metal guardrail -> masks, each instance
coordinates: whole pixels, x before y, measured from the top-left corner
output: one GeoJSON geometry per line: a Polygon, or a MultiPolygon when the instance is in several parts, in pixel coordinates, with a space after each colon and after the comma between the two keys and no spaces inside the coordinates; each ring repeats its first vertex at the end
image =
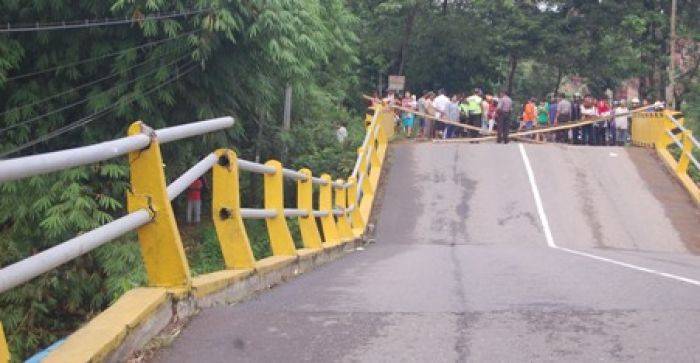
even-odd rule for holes
{"type": "Polygon", "coordinates": [[[684,121],[669,111],[660,111],[656,112],[646,112],[634,116],[632,123],[632,142],[637,145],[654,147],[661,159],[688,191],[696,203],[700,204],[700,187],[697,182],[692,179],[689,168],[691,163],[696,169],[700,171],[700,163],[693,153],[694,150],[700,150],[700,142],[693,136],[691,131],[684,127],[684,121]],[[679,154],[672,153],[668,146],[674,146],[678,148],[679,154]]]}
{"type": "MultiPolygon", "coordinates": [[[[287,256],[297,254],[285,218],[298,217],[304,248],[320,248],[360,236],[364,231],[370,212],[388,142],[378,118],[379,110],[375,114],[360,148],[354,169],[347,181],[341,180],[332,181],[327,174],[315,177],[306,168],[299,171],[283,168],[279,162],[271,161],[264,164],[238,159],[233,151],[222,148],[208,155],[166,186],[160,149],[161,144],[224,129],[234,125],[233,117],[224,117],[155,130],[139,122],[132,124],[126,137],[93,145],[37,155],[0,160],[0,182],[6,182],[102,161],[129,154],[131,186],[127,196],[128,214],[111,222],[0,269],[0,294],[95,249],[131,231],[137,230],[149,285],[190,289],[191,277],[170,203],[201,176],[212,170],[212,205],[216,213],[212,216],[227,269],[255,268],[256,263],[246,233],[233,236],[230,232],[244,228],[242,219],[266,219],[273,255],[287,256]],[[264,209],[242,208],[239,204],[238,170],[262,174],[265,188],[264,209]],[[298,206],[294,208],[284,208],[283,181],[286,177],[297,182],[298,206]],[[313,210],[313,186],[318,187],[319,210],[313,210]],[[319,217],[323,231],[322,242],[315,219],[319,217]]],[[[5,358],[2,353],[7,350],[4,334],[0,334],[0,362],[5,358]]]]}

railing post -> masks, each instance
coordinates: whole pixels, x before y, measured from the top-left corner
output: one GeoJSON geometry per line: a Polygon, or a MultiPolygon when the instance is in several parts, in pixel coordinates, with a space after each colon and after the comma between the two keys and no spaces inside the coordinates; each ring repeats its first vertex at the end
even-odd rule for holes
{"type": "Polygon", "coordinates": [[[135,122],[128,128],[128,135],[134,135],[144,133],[151,136],[151,142],[149,146],[142,150],[129,153],[130,174],[131,188],[127,196],[128,211],[133,212],[145,208],[150,209],[153,215],[153,221],[137,229],[142,255],[150,286],[188,288],[191,284],[190,272],[175,219],[170,201],[167,194],[163,163],[158,141],[153,130],[141,122],[135,122]]]}
{"type": "Polygon", "coordinates": [[[383,155],[380,155],[380,149],[381,145],[376,145],[370,149],[370,166],[371,166],[369,174],[369,179],[373,192],[377,189],[381,172],[382,162],[383,155]]]}
{"type": "Polygon", "coordinates": [[[348,179],[349,186],[347,190],[348,208],[352,208],[351,217],[352,225],[352,229],[355,237],[360,237],[364,231],[366,223],[363,219],[360,211],[358,198],[357,187],[357,181],[356,177],[352,176],[348,179]]]}
{"type": "Polygon", "coordinates": [[[319,190],[319,210],[323,212],[327,212],[327,215],[321,217],[321,222],[324,238],[324,242],[329,245],[339,244],[340,240],[339,234],[333,213],[332,186],[330,174],[322,174],[321,179],[325,181],[325,185],[320,185],[319,190]]]}
{"type": "Polygon", "coordinates": [[[283,176],[281,162],[274,160],[270,160],[264,164],[275,169],[275,174],[264,174],[264,208],[275,210],[277,213],[274,218],[266,218],[266,222],[272,250],[274,256],[296,256],[296,249],[284,215],[283,176]]]}
{"type": "Polygon", "coordinates": [[[2,324],[0,321],[0,363],[6,363],[10,361],[10,355],[9,350],[5,336],[2,324]]]}
{"type": "Polygon", "coordinates": [[[227,269],[252,269],[255,265],[255,259],[251,249],[244,223],[240,213],[240,192],[237,156],[234,151],[227,149],[220,149],[215,152],[219,159],[218,163],[212,167],[213,180],[212,185],[212,217],[224,260],[227,269]]]}
{"type": "Polygon", "coordinates": [[[297,180],[297,208],[308,212],[307,217],[298,217],[300,231],[305,249],[306,248],[317,249],[322,248],[322,243],[313,212],[313,191],[312,174],[309,169],[301,169],[299,172],[307,176],[307,180],[297,180]]]}
{"type": "Polygon", "coordinates": [[[682,142],[683,146],[679,160],[677,166],[676,172],[680,175],[686,174],[689,166],[690,159],[688,155],[692,152],[693,147],[692,138],[692,131],[686,129],[682,134],[682,142]]]}
{"type": "Polygon", "coordinates": [[[347,205],[347,201],[346,199],[347,195],[345,187],[343,185],[345,184],[342,179],[338,179],[336,182],[339,186],[334,187],[335,191],[335,204],[339,209],[343,210],[343,214],[337,216],[337,225],[339,233],[342,239],[346,240],[350,240],[354,238],[354,235],[349,223],[348,214],[346,211],[347,205]]]}
{"type": "MultiPolygon", "coordinates": [[[[360,183],[362,190],[359,206],[362,217],[365,222],[369,221],[370,213],[374,197],[374,188],[371,183],[367,169],[367,156],[363,147],[360,147],[357,152],[361,155],[360,164],[358,170],[358,183],[360,183]]],[[[370,149],[373,145],[369,145],[370,149]]]]}

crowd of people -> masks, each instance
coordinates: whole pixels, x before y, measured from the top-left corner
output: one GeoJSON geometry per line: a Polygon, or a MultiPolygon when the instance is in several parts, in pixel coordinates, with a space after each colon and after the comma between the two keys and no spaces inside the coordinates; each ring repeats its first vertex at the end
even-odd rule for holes
{"type": "Polygon", "coordinates": [[[597,99],[589,95],[583,97],[576,95],[570,98],[562,94],[539,100],[531,98],[524,102],[517,113],[507,91],[502,91],[497,95],[485,93],[480,89],[475,89],[470,95],[458,94],[448,96],[443,89],[437,92],[429,91],[419,97],[407,91],[401,94],[390,92],[385,98],[373,97],[372,102],[399,106],[394,108],[398,126],[408,137],[433,138],[481,137],[496,134],[498,142],[507,143],[511,132],[556,128],[549,132],[535,133],[528,136],[536,140],[591,145],[626,145],[630,140],[630,110],[647,106],[651,112],[657,105],[652,105],[646,100],[641,105],[636,98],[629,103],[625,100],[610,101],[606,98],[597,99]],[[589,120],[599,120],[593,123],[571,128],[558,127],[589,120]],[[463,128],[455,123],[469,126],[463,128]]]}

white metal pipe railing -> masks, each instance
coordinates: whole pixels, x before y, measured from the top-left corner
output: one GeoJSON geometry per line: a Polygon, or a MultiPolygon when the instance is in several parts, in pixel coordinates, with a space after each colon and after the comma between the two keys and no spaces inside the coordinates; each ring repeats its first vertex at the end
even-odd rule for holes
{"type": "Polygon", "coordinates": [[[298,209],[285,209],[284,212],[285,217],[307,217],[310,213],[306,210],[298,209]]]}
{"type": "Polygon", "coordinates": [[[133,230],[148,223],[151,219],[151,213],[144,209],[129,214],[97,228],[13,264],[0,269],[0,293],[4,292],[29,281],[38,276],[89,252],[100,246],[133,230]]]}
{"type": "Polygon", "coordinates": [[[261,174],[273,174],[277,171],[275,168],[265,165],[245,160],[238,159],[238,166],[240,170],[261,174]]]}
{"type": "MultiPolygon", "coordinates": [[[[110,159],[147,147],[151,141],[149,135],[139,134],[92,145],[53,152],[16,158],[4,160],[0,160],[0,181],[9,181],[51,172],[57,171],[110,159]]],[[[161,144],[226,128],[233,125],[234,119],[229,116],[215,119],[196,122],[190,124],[177,126],[156,130],[155,135],[161,144]]]]}
{"type": "Polygon", "coordinates": [[[329,212],[327,211],[313,211],[313,216],[317,218],[321,217],[325,217],[328,216],[329,212]]]}
{"type": "Polygon", "coordinates": [[[304,180],[308,180],[308,176],[300,172],[293,170],[285,168],[282,169],[283,176],[297,181],[304,180]]]}
{"type": "MultiPolygon", "coordinates": [[[[678,128],[683,132],[687,131],[687,129],[677,120],[672,116],[671,115],[667,115],[670,120],[674,123],[674,125],[678,128]]],[[[696,148],[700,149],[700,142],[693,136],[691,136],[691,141],[696,148]]]]}
{"type": "Polygon", "coordinates": [[[209,133],[233,126],[234,122],[233,117],[223,117],[201,121],[165,128],[156,130],[155,133],[159,143],[162,144],[182,139],[209,133]]]}
{"type": "Polygon", "coordinates": [[[312,177],[312,183],[318,185],[327,185],[328,183],[329,182],[321,178],[317,177],[312,177]]]}
{"type": "MultiPolygon", "coordinates": [[[[376,119],[378,116],[378,114],[376,111],[373,116],[370,125],[374,127],[367,132],[362,144],[361,147],[366,149],[370,139],[373,139],[376,128],[377,130],[376,119]]],[[[350,175],[356,177],[357,175],[362,155],[358,155],[358,157],[354,166],[353,171],[350,175]]]]}
{"type": "Polygon", "coordinates": [[[240,211],[241,217],[247,219],[260,219],[275,218],[277,215],[277,211],[269,209],[261,209],[241,208],[240,211]]]}
{"type": "Polygon", "coordinates": [[[210,170],[218,161],[218,155],[211,153],[184,173],[169,185],[167,187],[167,192],[169,200],[173,200],[183,192],[195,181],[210,170]]]}
{"type": "Polygon", "coordinates": [[[686,155],[689,159],[695,166],[699,171],[700,169],[700,164],[693,154],[692,155],[692,150],[688,151],[686,151],[685,152],[683,143],[681,142],[671,130],[666,130],[666,132],[674,143],[680,150],[681,152],[686,154],[686,155]]]}
{"type": "Polygon", "coordinates": [[[93,163],[117,157],[147,147],[150,143],[150,138],[146,135],[134,135],[119,139],[82,147],[4,160],[0,160],[0,181],[10,181],[69,168],[93,163]]]}

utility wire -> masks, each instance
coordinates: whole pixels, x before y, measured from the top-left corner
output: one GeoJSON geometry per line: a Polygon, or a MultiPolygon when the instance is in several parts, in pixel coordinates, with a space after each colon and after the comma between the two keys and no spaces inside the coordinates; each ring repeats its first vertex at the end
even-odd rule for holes
{"type": "Polygon", "coordinates": [[[108,114],[112,110],[124,102],[131,103],[136,96],[145,96],[154,92],[188,74],[194,70],[198,66],[191,61],[185,64],[185,66],[192,66],[187,68],[161,83],[145,92],[136,94],[116,102],[107,107],[95,112],[76,121],[51,132],[36,139],[28,142],[6,152],[0,153],[0,158],[4,158],[7,156],[15,153],[37,144],[47,141],[72,130],[78,127],[84,126],[108,114]]]}
{"type": "MultiPolygon", "coordinates": [[[[12,108],[12,109],[0,112],[0,116],[26,108],[38,105],[59,97],[85,88],[102,82],[108,79],[113,78],[122,73],[124,73],[141,66],[154,60],[158,60],[160,58],[151,58],[133,65],[123,70],[113,72],[103,77],[66,90],[57,94],[52,95],[37,101],[12,108]]],[[[21,125],[21,123],[17,123],[0,129],[0,133],[21,125]]],[[[175,52],[174,49],[163,54],[163,56],[171,54],[175,52]]]]}
{"type": "Polygon", "coordinates": [[[111,53],[65,64],[51,67],[46,69],[28,73],[7,78],[7,82],[30,77],[77,65],[85,64],[90,62],[119,55],[133,50],[137,50],[171,41],[200,32],[202,29],[198,29],[188,32],[187,32],[171,38],[162,39],[157,41],[148,42],[138,46],[129,48],[111,53]]]}
{"type": "MultiPolygon", "coordinates": [[[[99,95],[110,93],[123,86],[129,85],[158,71],[160,67],[157,67],[146,73],[142,74],[127,82],[120,83],[106,90],[100,92],[96,95],[90,96],[69,104],[62,107],[17,123],[6,127],[0,130],[1,133],[19,126],[28,124],[51,115],[55,114],[85,103],[99,95]]],[[[172,61],[165,65],[166,67],[176,63],[188,57],[190,55],[186,54],[172,61]]]]}
{"type": "Polygon", "coordinates": [[[138,18],[115,18],[91,19],[43,23],[30,23],[15,25],[7,23],[4,28],[0,28],[0,33],[28,32],[73,29],[80,28],[86,28],[118,25],[135,23],[144,21],[168,19],[193,15],[212,10],[210,7],[205,9],[198,9],[181,11],[177,11],[166,13],[158,13],[151,15],[138,18]]]}

